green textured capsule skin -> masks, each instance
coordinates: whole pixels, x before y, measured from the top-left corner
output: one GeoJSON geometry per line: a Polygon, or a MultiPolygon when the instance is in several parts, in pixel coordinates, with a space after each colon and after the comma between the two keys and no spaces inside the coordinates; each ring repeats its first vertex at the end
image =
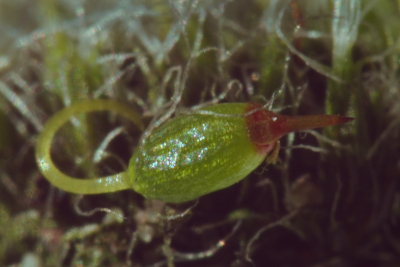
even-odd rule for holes
{"type": "Polygon", "coordinates": [[[250,140],[246,126],[245,116],[246,104],[238,103],[213,105],[203,109],[218,114],[229,114],[233,117],[198,114],[185,115],[171,120],[153,132],[146,141],[142,150],[137,149],[131,159],[128,170],[133,189],[147,198],[154,198],[169,202],[177,203],[194,199],[206,194],[229,186],[241,180],[262,163],[267,153],[260,153],[257,148],[250,140]]]}

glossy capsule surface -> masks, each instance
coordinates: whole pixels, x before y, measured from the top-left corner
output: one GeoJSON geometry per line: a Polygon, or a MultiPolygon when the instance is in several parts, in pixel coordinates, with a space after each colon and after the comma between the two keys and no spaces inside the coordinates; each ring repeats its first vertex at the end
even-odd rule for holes
{"type": "Polygon", "coordinates": [[[149,198],[155,198],[169,202],[182,202],[194,199],[206,194],[229,186],[241,180],[262,163],[266,156],[266,152],[260,153],[249,138],[246,126],[246,104],[236,103],[232,104],[220,104],[203,109],[217,114],[234,115],[230,117],[199,114],[185,115],[171,120],[153,132],[147,140],[142,151],[137,148],[130,162],[128,171],[132,180],[134,190],[149,198]]]}

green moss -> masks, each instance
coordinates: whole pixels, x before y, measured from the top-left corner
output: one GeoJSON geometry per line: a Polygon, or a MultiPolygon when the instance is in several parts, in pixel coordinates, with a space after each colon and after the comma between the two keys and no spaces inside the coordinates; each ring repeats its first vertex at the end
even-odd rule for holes
{"type": "MultiPolygon", "coordinates": [[[[18,101],[7,97],[8,105],[0,104],[0,169],[9,179],[0,178],[0,266],[18,265],[32,253],[42,260],[43,266],[119,266],[129,264],[147,266],[162,262],[171,266],[246,266],[251,261],[257,266],[316,265],[336,261],[343,265],[374,266],[396,264],[400,237],[398,227],[400,202],[398,189],[400,138],[399,108],[400,22],[399,1],[389,1],[250,1],[102,1],[0,0],[0,61],[0,80],[18,101]],[[191,203],[167,206],[178,214],[173,220],[166,216],[164,203],[148,201],[133,192],[84,197],[78,206],[84,211],[93,211],[97,208],[118,208],[126,219],[117,224],[102,224],[103,214],[96,212],[88,218],[74,209],[74,195],[52,189],[39,173],[33,150],[37,131],[52,115],[65,106],[84,100],[101,97],[129,103],[141,114],[145,125],[169,112],[176,86],[184,89],[176,113],[212,98],[212,87],[219,95],[233,82],[234,86],[223,102],[244,102],[252,99],[269,98],[285,83],[273,107],[288,113],[349,115],[356,118],[352,124],[323,131],[323,135],[292,135],[283,140],[277,165],[260,165],[245,181],[201,198],[197,206],[191,207],[191,203]],[[296,196],[308,199],[307,186],[292,187],[308,174],[315,194],[323,196],[323,201],[293,212],[286,210],[285,198],[295,189],[296,196]],[[196,38],[201,37],[199,51],[210,50],[188,62],[196,38]],[[188,78],[173,74],[168,81],[167,73],[172,70],[184,71],[188,65],[188,78]],[[332,23],[339,23],[336,29],[356,29],[341,35],[333,30],[332,23]],[[361,4],[356,9],[337,12],[348,4],[361,4]],[[28,87],[23,87],[12,78],[16,73],[28,87]],[[354,15],[360,10],[362,14],[358,22],[354,15]],[[233,222],[247,220],[237,228],[233,222]],[[277,27],[288,41],[280,39],[277,27]],[[98,88],[107,88],[107,93],[98,93],[98,88]],[[245,89],[238,93],[238,84],[245,89]],[[182,29],[188,38],[188,48],[182,29]],[[91,225],[96,231],[87,231],[91,225]]],[[[63,171],[82,177],[112,174],[125,169],[138,143],[137,133],[129,127],[107,144],[107,157],[95,165],[90,157],[106,135],[121,124],[112,116],[95,114],[96,120],[91,115],[79,116],[59,132],[52,147],[52,158],[63,171]]],[[[228,162],[231,155],[218,155],[228,162]]]]}

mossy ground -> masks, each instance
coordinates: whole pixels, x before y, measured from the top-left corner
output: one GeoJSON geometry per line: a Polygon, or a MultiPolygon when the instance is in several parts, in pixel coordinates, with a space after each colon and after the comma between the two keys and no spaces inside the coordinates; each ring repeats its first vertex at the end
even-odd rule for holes
{"type": "MultiPolygon", "coordinates": [[[[0,4],[0,266],[9,266],[164,266],[398,266],[400,259],[400,197],[398,181],[400,176],[400,105],[399,74],[400,52],[400,7],[398,1],[299,0],[295,1],[129,1],[5,0],[0,4]],[[237,102],[271,99],[275,92],[273,108],[286,115],[334,113],[356,117],[353,123],[315,132],[291,134],[281,140],[282,147],[277,165],[261,165],[253,174],[234,186],[200,198],[197,204],[168,205],[144,199],[133,191],[81,197],[54,189],[40,174],[34,159],[35,138],[48,118],[63,107],[82,100],[103,97],[128,103],[143,115],[146,123],[170,110],[173,100],[181,99],[176,111],[212,101],[237,102]],[[167,219],[176,213],[176,219],[167,219]]],[[[61,170],[75,177],[99,176],[124,170],[140,137],[126,122],[106,113],[97,113],[75,118],[74,125],[65,125],[53,144],[53,158],[61,170]],[[107,146],[107,156],[95,163],[92,157],[103,140],[120,126],[124,127],[107,146]]]]}

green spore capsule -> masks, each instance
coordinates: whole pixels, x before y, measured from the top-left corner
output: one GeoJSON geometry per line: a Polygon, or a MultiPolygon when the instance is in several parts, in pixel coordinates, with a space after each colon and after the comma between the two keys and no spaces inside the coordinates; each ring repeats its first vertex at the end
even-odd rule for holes
{"type": "Polygon", "coordinates": [[[68,176],[59,171],[52,161],[50,154],[51,142],[57,130],[73,116],[82,113],[105,110],[113,111],[128,118],[141,129],[144,129],[139,115],[126,105],[110,100],[91,100],[67,107],[56,114],[47,122],[42,132],[37,139],[36,150],[36,158],[38,166],[42,173],[52,184],[61,189],[69,192],[81,194],[94,194],[112,192],[130,188],[148,198],[158,199],[166,202],[177,203],[188,201],[229,186],[243,179],[264,161],[267,156],[271,154],[269,162],[275,161],[279,147],[278,142],[279,138],[290,132],[339,124],[351,121],[349,117],[323,115],[307,116],[283,116],[267,110],[257,103],[235,103],[219,104],[203,108],[200,112],[179,116],[170,120],[152,132],[148,138],[135,151],[130,161],[127,171],[106,177],[90,179],[79,179],[68,176]]]}

